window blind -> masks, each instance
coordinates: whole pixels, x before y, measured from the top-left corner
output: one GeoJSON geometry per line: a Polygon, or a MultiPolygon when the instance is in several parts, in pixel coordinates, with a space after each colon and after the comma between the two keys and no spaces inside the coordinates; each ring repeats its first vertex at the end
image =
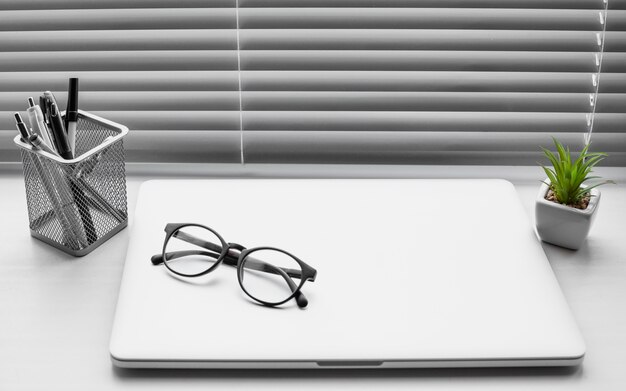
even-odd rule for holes
{"type": "Polygon", "coordinates": [[[128,161],[161,162],[336,163],[481,164],[534,164],[541,159],[539,145],[549,145],[553,135],[576,148],[582,147],[584,135],[592,129],[592,149],[610,153],[609,165],[626,165],[626,1],[579,0],[208,0],[0,0],[0,161],[19,161],[19,155],[11,140],[16,134],[11,113],[24,110],[27,96],[38,96],[44,88],[54,91],[63,108],[68,77],[81,78],[80,108],[127,125],[131,131],[125,143],[128,161]]]}
{"type": "Polygon", "coordinates": [[[127,161],[162,162],[179,161],[204,162],[240,162],[239,82],[238,78],[236,0],[96,0],[0,0],[0,160],[19,161],[19,154],[12,141],[16,133],[11,112],[25,110],[28,96],[39,96],[44,89],[53,90],[61,107],[65,107],[68,77],[80,77],[80,108],[128,126],[131,131],[125,140],[127,161]]]}
{"type": "MultiPolygon", "coordinates": [[[[579,149],[590,126],[591,98],[595,96],[605,16],[605,2],[596,0],[239,0],[240,47],[241,51],[244,156],[247,162],[489,164],[534,164],[541,159],[540,145],[549,146],[553,135],[579,149]]],[[[610,74],[599,79],[602,87],[598,100],[596,128],[592,136],[593,149],[611,153],[610,164],[625,164],[626,141],[623,90],[626,59],[620,51],[626,46],[624,1],[610,0],[616,4],[609,10],[604,70],[610,74]]]]}

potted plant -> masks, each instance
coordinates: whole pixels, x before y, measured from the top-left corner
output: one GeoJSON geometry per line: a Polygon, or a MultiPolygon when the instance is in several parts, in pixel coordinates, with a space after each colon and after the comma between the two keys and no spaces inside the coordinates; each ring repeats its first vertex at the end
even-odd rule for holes
{"type": "Polygon", "coordinates": [[[556,154],[542,147],[543,152],[552,164],[552,168],[541,165],[548,178],[541,185],[535,204],[535,218],[537,232],[541,240],[563,247],[576,250],[581,246],[588,234],[596,214],[600,200],[600,192],[596,187],[613,181],[603,181],[594,184],[586,183],[592,179],[596,179],[600,177],[590,175],[594,166],[605,158],[608,154],[597,152],[588,152],[589,145],[585,146],[578,157],[574,160],[571,155],[569,148],[564,147],[557,139],[553,138],[556,149],[556,154]]]}

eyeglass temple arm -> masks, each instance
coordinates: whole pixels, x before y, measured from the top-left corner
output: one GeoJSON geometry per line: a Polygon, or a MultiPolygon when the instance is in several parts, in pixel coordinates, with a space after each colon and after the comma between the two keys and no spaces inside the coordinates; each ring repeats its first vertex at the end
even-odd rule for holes
{"type": "MultiPolygon", "coordinates": [[[[286,277],[294,277],[299,278],[301,274],[292,269],[283,269],[248,256],[245,267],[252,270],[256,270],[273,274],[277,274],[286,277]]],[[[218,259],[220,254],[214,252],[195,250],[187,250],[185,251],[175,251],[166,253],[166,256],[171,260],[185,256],[196,255],[202,255],[212,257],[218,259]]],[[[226,255],[224,263],[230,266],[237,267],[237,260],[231,255],[226,255]]],[[[164,262],[162,254],[156,254],[151,257],[151,261],[155,266],[164,262]]],[[[288,280],[293,283],[291,279],[288,280]]]]}
{"type": "MultiPolygon", "coordinates": [[[[292,292],[297,292],[295,298],[298,305],[302,308],[308,306],[308,301],[301,291],[297,291],[298,287],[297,286],[290,277],[300,278],[302,277],[300,272],[292,269],[283,269],[267,263],[258,259],[249,256],[246,261],[246,268],[274,274],[281,275],[289,286],[292,292]]],[[[206,241],[184,232],[180,231],[176,231],[174,235],[177,238],[204,248],[220,253],[222,252],[222,247],[212,242],[206,241]]],[[[239,257],[228,252],[223,260],[225,264],[236,267],[239,257]]]]}
{"type": "MultiPolygon", "coordinates": [[[[245,268],[269,273],[274,274],[280,274],[299,279],[302,278],[302,274],[300,271],[293,269],[278,267],[253,257],[249,256],[246,259],[245,268]]],[[[225,263],[231,266],[237,266],[238,258],[236,255],[227,254],[224,260],[224,264],[225,263]]]]}
{"type": "MultiPolygon", "coordinates": [[[[219,258],[220,253],[211,252],[207,251],[193,250],[187,250],[185,251],[180,251],[170,252],[166,253],[168,259],[171,260],[182,257],[186,256],[195,255],[201,255],[215,258],[215,259],[219,258]]],[[[164,262],[162,254],[156,254],[151,257],[151,261],[154,265],[158,265],[164,262]]]]}

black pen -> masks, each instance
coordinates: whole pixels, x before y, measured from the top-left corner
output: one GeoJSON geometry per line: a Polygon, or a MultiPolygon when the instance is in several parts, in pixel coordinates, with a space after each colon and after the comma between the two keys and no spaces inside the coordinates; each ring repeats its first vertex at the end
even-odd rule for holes
{"type": "Polygon", "coordinates": [[[66,135],[62,120],[61,115],[55,103],[50,104],[49,118],[51,123],[52,129],[54,136],[56,149],[60,156],[67,160],[73,159],[73,155],[66,135]]]}
{"type": "Polygon", "coordinates": [[[43,117],[43,122],[47,129],[50,137],[51,142],[52,142],[50,146],[55,149],[56,149],[57,142],[54,138],[54,134],[51,127],[49,115],[50,109],[50,103],[44,94],[39,97],[40,107],[43,117]]]}
{"type": "MultiPolygon", "coordinates": [[[[52,125],[51,121],[52,122],[50,118],[51,112],[51,108],[52,104],[55,104],[58,109],[60,107],[59,106],[56,99],[54,95],[51,91],[44,91],[43,95],[45,100],[46,108],[44,114],[48,116],[48,123],[51,127],[52,125]]],[[[65,127],[62,120],[63,128],[63,129],[66,134],[65,127]]],[[[44,110],[43,107],[42,110],[44,110]]]]}
{"type": "Polygon", "coordinates": [[[16,121],[16,125],[20,133],[22,141],[28,144],[30,144],[29,137],[30,139],[30,133],[27,128],[23,121],[19,112],[15,112],[14,115],[16,121]]]}
{"type": "Polygon", "coordinates": [[[73,154],[75,154],[76,132],[77,123],[78,117],[78,78],[70,78],[69,81],[68,95],[67,106],[65,117],[65,128],[67,131],[68,139],[71,150],[73,154]]]}
{"type": "Polygon", "coordinates": [[[44,115],[44,120],[46,123],[46,125],[48,125],[48,121],[46,117],[47,113],[46,100],[45,96],[41,95],[39,98],[39,105],[43,115],[44,115]]]}

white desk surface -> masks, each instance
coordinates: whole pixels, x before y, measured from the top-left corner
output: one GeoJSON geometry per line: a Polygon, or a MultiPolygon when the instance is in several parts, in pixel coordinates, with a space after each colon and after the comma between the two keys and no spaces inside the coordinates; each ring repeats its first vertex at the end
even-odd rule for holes
{"type": "MultiPolygon", "coordinates": [[[[619,185],[605,186],[598,216],[587,243],[577,253],[544,244],[545,250],[587,344],[587,353],[583,366],[571,368],[392,370],[124,370],[112,367],[108,351],[109,339],[128,239],[127,229],[85,258],[73,258],[29,237],[23,180],[19,171],[11,168],[0,174],[0,380],[0,390],[86,390],[155,390],[166,389],[189,390],[229,390],[364,389],[511,390],[623,390],[626,384],[626,222],[626,169],[603,169],[600,174],[618,181],[619,185]]],[[[432,170],[421,167],[343,167],[303,167],[281,169],[224,167],[211,169],[211,176],[257,177],[261,176],[426,177],[500,177],[512,180],[524,205],[531,217],[540,174],[537,168],[437,168],[432,170]]],[[[177,173],[183,166],[159,167],[159,175],[151,175],[152,168],[128,167],[129,211],[132,216],[139,186],[145,179],[183,177],[177,173]]]]}

